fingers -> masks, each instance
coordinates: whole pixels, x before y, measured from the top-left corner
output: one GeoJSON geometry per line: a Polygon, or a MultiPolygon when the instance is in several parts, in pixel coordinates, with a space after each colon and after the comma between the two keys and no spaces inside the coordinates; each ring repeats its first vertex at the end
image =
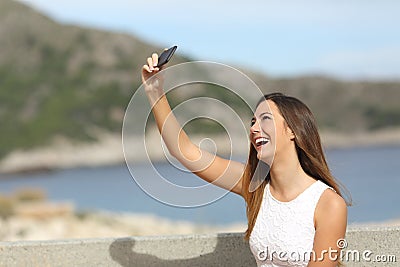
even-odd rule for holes
{"type": "Polygon", "coordinates": [[[149,72],[151,72],[155,70],[158,71],[159,69],[160,68],[156,67],[158,63],[158,55],[155,53],[153,53],[152,56],[147,58],[147,67],[149,68],[144,68],[149,72]]]}
{"type": "Polygon", "coordinates": [[[147,62],[150,72],[154,69],[153,66],[153,61],[152,57],[148,57],[147,60],[147,62]]]}
{"type": "Polygon", "coordinates": [[[148,72],[152,72],[149,67],[148,65],[143,65],[143,69],[147,71],[148,72]]]}
{"type": "Polygon", "coordinates": [[[156,67],[158,64],[158,57],[157,53],[153,53],[152,56],[153,63],[153,67],[156,67]]]}

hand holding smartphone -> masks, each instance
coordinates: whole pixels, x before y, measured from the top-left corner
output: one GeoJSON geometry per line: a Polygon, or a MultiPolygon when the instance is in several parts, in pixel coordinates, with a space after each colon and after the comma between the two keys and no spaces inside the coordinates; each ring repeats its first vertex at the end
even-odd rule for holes
{"type": "Polygon", "coordinates": [[[177,48],[177,46],[174,46],[166,50],[161,53],[158,59],[158,63],[156,67],[160,68],[162,66],[169,62],[170,58],[171,59],[177,48]]]}
{"type": "Polygon", "coordinates": [[[156,59],[154,54],[150,57],[147,58],[147,64],[143,66],[142,71],[142,81],[146,86],[148,92],[152,91],[152,89],[157,88],[162,88],[163,79],[163,75],[159,75],[156,79],[151,79],[150,82],[147,82],[150,78],[160,70],[162,66],[169,62],[177,48],[177,46],[174,46],[170,48],[165,50],[159,55],[158,60],[156,59]],[[157,60],[157,66],[153,65],[156,60],[157,60]],[[156,67],[156,71],[152,72],[154,71],[156,67]]]}

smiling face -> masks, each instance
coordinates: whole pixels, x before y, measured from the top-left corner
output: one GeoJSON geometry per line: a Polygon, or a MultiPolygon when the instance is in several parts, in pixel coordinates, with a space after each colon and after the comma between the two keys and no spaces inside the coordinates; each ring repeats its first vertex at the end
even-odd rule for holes
{"type": "Polygon", "coordinates": [[[250,135],[250,139],[257,153],[257,158],[270,165],[275,157],[283,153],[289,146],[293,146],[294,133],[288,127],[277,106],[272,100],[265,100],[258,105],[251,122],[250,135]]]}

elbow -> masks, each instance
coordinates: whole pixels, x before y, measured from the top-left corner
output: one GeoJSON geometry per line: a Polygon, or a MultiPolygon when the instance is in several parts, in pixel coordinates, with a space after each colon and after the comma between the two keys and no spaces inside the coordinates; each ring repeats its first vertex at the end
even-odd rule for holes
{"type": "Polygon", "coordinates": [[[179,149],[168,149],[168,151],[171,156],[179,161],[180,161],[181,157],[182,159],[182,154],[179,149]]]}
{"type": "Polygon", "coordinates": [[[185,148],[183,149],[178,148],[180,147],[176,147],[169,149],[168,150],[171,156],[173,157],[181,163],[184,164],[190,162],[196,161],[194,156],[195,154],[194,152],[196,151],[195,148],[188,145],[189,146],[180,146],[185,148]]]}
{"type": "Polygon", "coordinates": [[[169,154],[174,158],[181,162],[186,158],[185,155],[184,151],[177,146],[175,147],[167,147],[169,154]]]}

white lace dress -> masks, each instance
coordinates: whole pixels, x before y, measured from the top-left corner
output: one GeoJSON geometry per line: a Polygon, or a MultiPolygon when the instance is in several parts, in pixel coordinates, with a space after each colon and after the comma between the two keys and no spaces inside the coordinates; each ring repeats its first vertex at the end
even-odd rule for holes
{"type": "Polygon", "coordinates": [[[314,223],[314,212],[318,201],[323,192],[328,188],[333,189],[319,180],[315,182],[293,200],[288,202],[282,202],[276,199],[272,196],[269,188],[269,184],[265,185],[263,200],[252,232],[249,240],[250,248],[256,260],[258,266],[307,266],[313,246],[315,232],[314,223]]]}

